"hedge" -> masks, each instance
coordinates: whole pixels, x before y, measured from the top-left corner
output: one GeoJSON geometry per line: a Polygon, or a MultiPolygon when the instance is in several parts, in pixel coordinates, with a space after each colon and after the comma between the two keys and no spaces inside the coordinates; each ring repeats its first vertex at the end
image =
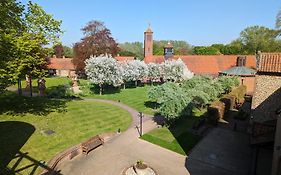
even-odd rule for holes
{"type": "Polygon", "coordinates": [[[232,90],[229,94],[230,95],[232,95],[236,97],[236,102],[241,104],[242,103],[243,103],[245,99],[244,98],[245,94],[246,96],[246,86],[244,85],[240,85],[240,86],[232,90]]]}
{"type": "Polygon", "coordinates": [[[211,123],[216,124],[217,121],[224,118],[225,108],[225,104],[223,102],[219,101],[216,101],[214,102],[209,106],[207,111],[208,115],[208,118],[211,123]]]}
{"type": "Polygon", "coordinates": [[[244,97],[246,93],[246,86],[242,85],[234,89],[228,94],[224,95],[222,98],[217,101],[213,102],[208,108],[207,112],[208,114],[208,118],[211,123],[216,124],[218,120],[219,120],[224,118],[224,114],[230,110],[234,109],[237,103],[239,104],[244,103],[244,97]]]}

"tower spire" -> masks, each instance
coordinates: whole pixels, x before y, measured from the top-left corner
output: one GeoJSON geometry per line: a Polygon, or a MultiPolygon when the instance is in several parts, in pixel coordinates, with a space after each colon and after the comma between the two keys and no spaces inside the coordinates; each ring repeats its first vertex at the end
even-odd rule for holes
{"type": "Polygon", "coordinates": [[[144,57],[152,56],[153,54],[153,32],[151,28],[150,27],[150,22],[148,22],[148,27],[144,33],[144,57]]]}

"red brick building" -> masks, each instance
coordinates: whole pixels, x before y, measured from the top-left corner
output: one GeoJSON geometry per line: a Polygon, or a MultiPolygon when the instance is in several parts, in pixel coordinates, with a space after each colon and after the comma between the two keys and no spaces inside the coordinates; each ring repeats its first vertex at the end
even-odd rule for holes
{"type": "MultiPolygon", "coordinates": [[[[191,71],[196,75],[205,75],[218,76],[220,72],[224,71],[233,67],[238,66],[238,59],[239,55],[174,55],[172,43],[168,43],[163,49],[163,55],[153,55],[153,30],[149,27],[144,33],[144,59],[145,63],[161,63],[169,59],[180,59],[186,64],[187,68],[191,71]]],[[[254,76],[248,76],[243,78],[243,82],[247,87],[247,92],[252,95],[254,88],[254,76]]],[[[256,69],[257,64],[256,63],[256,56],[252,55],[246,55],[244,65],[249,68],[256,69]]],[[[242,83],[242,77],[241,80],[242,83]]]]}

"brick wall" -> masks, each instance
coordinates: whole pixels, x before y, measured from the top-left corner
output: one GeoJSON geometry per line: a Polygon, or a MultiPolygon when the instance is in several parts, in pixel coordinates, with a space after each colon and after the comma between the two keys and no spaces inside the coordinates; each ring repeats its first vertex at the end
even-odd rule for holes
{"type": "Polygon", "coordinates": [[[254,91],[255,79],[255,77],[240,77],[238,78],[241,86],[242,82],[242,78],[243,80],[243,86],[244,84],[247,88],[247,90],[246,94],[249,95],[253,95],[254,91]]]}
{"type": "Polygon", "coordinates": [[[276,113],[275,115],[276,110],[281,108],[281,76],[260,75],[256,75],[255,84],[255,89],[253,97],[252,105],[252,109],[254,120],[254,121],[263,122],[269,120],[276,119],[276,113]]]}

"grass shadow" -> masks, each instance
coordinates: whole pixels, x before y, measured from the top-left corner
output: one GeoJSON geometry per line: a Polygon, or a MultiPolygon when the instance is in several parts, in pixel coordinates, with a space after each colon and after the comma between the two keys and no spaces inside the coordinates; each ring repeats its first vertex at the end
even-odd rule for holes
{"type": "Polygon", "coordinates": [[[16,121],[6,121],[4,122],[0,122],[0,138],[1,142],[0,147],[0,168],[1,170],[6,169],[6,168],[10,161],[14,158],[17,153],[27,141],[32,134],[33,134],[35,130],[34,126],[28,123],[16,121]]]}
{"type": "Polygon", "coordinates": [[[59,175],[59,172],[56,172],[42,162],[31,157],[26,153],[22,153],[20,150],[32,135],[35,131],[35,127],[28,123],[16,121],[7,121],[3,122],[0,122],[0,138],[1,142],[0,147],[0,174],[11,175],[21,174],[22,173],[30,175],[34,175],[39,167],[44,169],[49,172],[53,172],[59,175]],[[22,161],[25,161],[28,160],[29,164],[25,165],[21,165],[22,161]]]}
{"type": "MultiPolygon", "coordinates": [[[[115,87],[111,85],[104,85],[103,87],[103,91],[102,93],[103,95],[108,94],[113,94],[120,93],[121,89],[120,91],[120,87],[115,87]]],[[[89,87],[90,91],[95,94],[99,94],[100,90],[100,87],[97,85],[93,85],[89,87]]]]}
{"type": "Polygon", "coordinates": [[[150,108],[155,110],[155,109],[159,108],[160,104],[156,102],[150,101],[145,101],[144,103],[145,107],[150,108]]]}
{"type": "Polygon", "coordinates": [[[41,97],[29,97],[19,96],[16,94],[11,93],[7,92],[7,93],[1,95],[0,98],[0,107],[1,105],[0,111],[0,115],[3,114],[11,115],[13,116],[30,114],[42,116],[45,116],[52,112],[57,112],[61,113],[66,112],[66,106],[67,100],[62,100],[52,99],[41,97]]]}
{"type": "Polygon", "coordinates": [[[72,90],[70,85],[56,85],[58,86],[53,86],[46,89],[46,91],[47,97],[54,98],[59,98],[70,99],[74,99],[79,98],[75,96],[72,90]]]}

